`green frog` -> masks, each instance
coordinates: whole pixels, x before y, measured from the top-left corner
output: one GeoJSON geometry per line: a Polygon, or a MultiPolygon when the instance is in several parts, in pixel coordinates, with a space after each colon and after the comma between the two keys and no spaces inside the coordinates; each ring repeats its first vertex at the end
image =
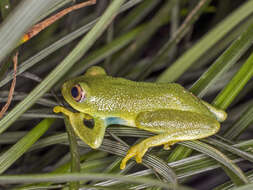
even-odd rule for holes
{"type": "Polygon", "coordinates": [[[121,163],[120,168],[124,169],[128,160],[135,156],[137,163],[142,163],[142,158],[147,150],[151,147],[163,145],[166,150],[172,145],[180,141],[192,140],[204,138],[217,133],[220,127],[220,123],[226,119],[227,114],[222,110],[216,108],[192,94],[180,85],[175,83],[160,83],[138,82],[125,79],[108,76],[102,67],[94,66],[89,68],[84,75],[65,82],[62,87],[62,95],[69,105],[79,112],[77,113],[72,112],[61,106],[56,106],[53,111],[57,113],[61,112],[67,116],[77,136],[83,141],[91,147],[95,149],[99,147],[103,140],[105,132],[107,126],[114,124],[125,125],[130,127],[134,127],[152,132],[156,134],[131,147],[121,163]],[[90,126],[85,123],[84,120],[93,120],[94,125],[90,126]]]}

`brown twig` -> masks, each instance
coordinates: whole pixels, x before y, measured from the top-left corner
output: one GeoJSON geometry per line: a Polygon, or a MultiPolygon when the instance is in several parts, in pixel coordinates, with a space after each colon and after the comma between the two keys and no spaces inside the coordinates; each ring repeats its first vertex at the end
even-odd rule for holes
{"type": "Polygon", "coordinates": [[[61,11],[50,17],[35,25],[29,30],[28,31],[23,37],[21,41],[23,43],[27,41],[36,35],[41,31],[56,21],[61,18],[65,15],[75,10],[91,5],[96,4],[96,0],[90,0],[88,1],[74,5],[61,11]]]}
{"type": "Polygon", "coordinates": [[[14,55],[13,60],[14,66],[13,79],[10,90],[8,95],[8,99],[6,103],[2,109],[0,113],[0,118],[2,118],[4,114],[7,110],[12,100],[15,87],[16,83],[16,76],[17,70],[18,56],[18,52],[14,55]]]}

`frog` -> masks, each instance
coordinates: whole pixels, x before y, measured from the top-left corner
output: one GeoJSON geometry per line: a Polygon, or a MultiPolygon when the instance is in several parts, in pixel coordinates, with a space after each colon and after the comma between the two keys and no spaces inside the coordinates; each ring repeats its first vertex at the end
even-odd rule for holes
{"type": "Polygon", "coordinates": [[[227,116],[226,112],[221,109],[215,107],[203,100],[199,98],[179,84],[175,83],[141,82],[129,80],[124,78],[109,76],[103,68],[99,66],[91,66],[85,73],[85,74],[67,81],[62,86],[61,90],[64,100],[76,111],[73,112],[63,106],[57,106],[53,108],[55,113],[62,113],[67,116],[73,128],[76,135],[85,143],[94,149],[99,148],[104,138],[106,128],[111,125],[117,126],[122,125],[148,131],[155,135],[145,139],[139,143],[131,146],[126,155],[121,161],[120,168],[125,169],[127,162],[134,157],[137,163],[142,163],[142,158],[149,148],[162,145],[164,149],[168,149],[177,142],[201,139],[216,134],[220,128],[220,122],[223,122],[227,116]],[[92,121],[93,125],[87,123],[87,121],[92,121]]]}

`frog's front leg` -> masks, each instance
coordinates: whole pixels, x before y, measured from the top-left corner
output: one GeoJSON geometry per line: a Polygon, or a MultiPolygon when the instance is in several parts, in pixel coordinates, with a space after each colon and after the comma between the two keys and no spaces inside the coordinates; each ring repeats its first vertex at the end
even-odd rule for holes
{"type": "Polygon", "coordinates": [[[99,147],[103,141],[104,135],[106,128],[105,121],[102,119],[94,117],[94,118],[87,114],[83,113],[75,113],[70,111],[65,108],[60,106],[56,106],[53,111],[57,113],[61,112],[68,116],[70,123],[74,130],[74,131],[79,138],[91,147],[95,149],[99,147]],[[88,120],[94,120],[94,125],[92,126],[87,126],[84,122],[88,120]]]}
{"type": "Polygon", "coordinates": [[[135,122],[136,127],[158,134],[158,135],[148,138],[144,140],[140,143],[131,147],[124,159],[122,161],[120,168],[124,169],[128,160],[133,157],[137,157],[136,158],[137,163],[141,163],[144,155],[148,148],[160,145],[164,145],[168,149],[170,145],[180,141],[200,139],[214,134],[219,130],[220,124],[214,118],[204,115],[197,113],[185,111],[175,110],[156,110],[158,111],[147,112],[143,112],[138,115],[135,122]]]}

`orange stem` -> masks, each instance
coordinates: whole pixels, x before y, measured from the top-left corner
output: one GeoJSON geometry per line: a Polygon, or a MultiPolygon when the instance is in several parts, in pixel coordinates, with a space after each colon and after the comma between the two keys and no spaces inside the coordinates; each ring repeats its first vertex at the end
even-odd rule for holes
{"type": "Polygon", "coordinates": [[[9,93],[7,102],[6,103],[2,109],[0,113],[0,118],[2,118],[4,114],[8,109],[12,100],[15,87],[16,83],[16,75],[17,71],[18,55],[18,51],[13,58],[14,67],[13,78],[13,79],[9,93]]]}
{"type": "Polygon", "coordinates": [[[90,0],[88,1],[74,5],[61,11],[50,17],[35,25],[29,30],[28,31],[23,37],[21,41],[23,43],[27,41],[36,35],[41,31],[53,23],[67,14],[73,11],[87,6],[92,5],[96,3],[96,0],[90,0]]]}

